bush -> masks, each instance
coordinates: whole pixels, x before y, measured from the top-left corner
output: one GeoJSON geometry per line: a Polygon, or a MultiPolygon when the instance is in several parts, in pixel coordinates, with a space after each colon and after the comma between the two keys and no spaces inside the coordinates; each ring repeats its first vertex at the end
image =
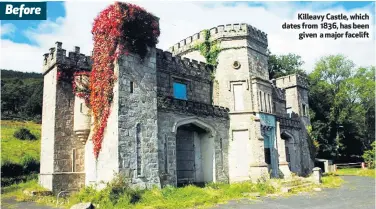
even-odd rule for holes
{"type": "Polygon", "coordinates": [[[12,177],[19,176],[23,174],[23,166],[19,164],[12,162],[8,160],[6,160],[2,162],[1,169],[1,176],[4,177],[12,177]]]}
{"type": "Polygon", "coordinates": [[[376,141],[375,141],[371,144],[372,148],[373,149],[365,151],[362,157],[363,157],[363,158],[367,164],[368,168],[373,169],[375,168],[375,159],[376,145],[376,141]]]}
{"type": "Polygon", "coordinates": [[[25,128],[21,128],[15,132],[13,136],[18,139],[23,140],[34,140],[38,139],[30,132],[31,131],[25,128]]]}
{"type": "Polygon", "coordinates": [[[38,160],[33,157],[29,155],[24,155],[21,160],[21,164],[23,168],[24,174],[28,174],[32,173],[39,172],[40,165],[39,160],[38,160]]]}

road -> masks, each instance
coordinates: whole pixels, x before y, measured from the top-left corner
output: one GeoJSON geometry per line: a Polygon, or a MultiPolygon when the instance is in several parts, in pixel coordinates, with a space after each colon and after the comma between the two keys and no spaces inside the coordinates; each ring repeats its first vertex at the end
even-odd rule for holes
{"type": "Polygon", "coordinates": [[[310,194],[306,194],[296,195],[288,197],[266,198],[256,201],[250,201],[246,200],[238,202],[233,201],[227,204],[215,207],[212,209],[290,209],[375,209],[375,179],[370,177],[348,176],[343,176],[345,183],[340,188],[334,189],[325,189],[320,192],[314,192],[310,194]]]}
{"type": "MultiPolygon", "coordinates": [[[[369,177],[347,176],[343,176],[345,183],[340,188],[334,189],[325,189],[320,192],[315,192],[308,194],[295,195],[287,197],[264,198],[254,201],[245,200],[239,201],[233,201],[227,204],[217,206],[212,209],[375,209],[375,179],[369,177]]],[[[50,207],[42,206],[29,202],[17,202],[11,199],[2,200],[1,209],[53,209],[50,207]]]]}

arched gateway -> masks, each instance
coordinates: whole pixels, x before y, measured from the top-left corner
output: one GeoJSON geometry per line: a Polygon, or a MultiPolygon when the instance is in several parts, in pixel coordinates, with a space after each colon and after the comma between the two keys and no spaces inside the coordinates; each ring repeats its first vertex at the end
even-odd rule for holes
{"type": "Polygon", "coordinates": [[[176,135],[176,168],[177,186],[189,184],[195,184],[202,185],[206,183],[215,181],[215,148],[214,144],[215,132],[214,128],[210,125],[202,121],[195,117],[191,117],[189,118],[182,119],[174,123],[173,130],[172,130],[176,135]]]}

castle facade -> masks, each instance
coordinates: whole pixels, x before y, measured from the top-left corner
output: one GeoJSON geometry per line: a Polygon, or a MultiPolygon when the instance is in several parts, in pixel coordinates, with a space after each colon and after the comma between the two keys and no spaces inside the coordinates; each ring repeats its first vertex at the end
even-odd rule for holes
{"type": "Polygon", "coordinates": [[[96,160],[93,153],[92,131],[93,127],[90,112],[83,99],[74,95],[72,85],[57,79],[59,72],[72,68],[83,70],[91,70],[90,56],[82,55],[78,46],[67,55],[60,42],[45,55],[43,66],[44,76],[40,184],[54,192],[76,190],[84,186],[95,184],[101,186],[110,181],[118,174],[122,174],[131,184],[142,188],[161,187],[168,185],[178,186],[193,183],[254,181],[262,177],[273,178],[289,178],[292,172],[302,176],[310,174],[314,166],[310,141],[306,129],[310,122],[308,115],[308,92],[306,80],[298,75],[289,75],[270,81],[268,71],[267,34],[247,24],[228,24],[209,29],[210,40],[218,43],[220,49],[216,67],[208,64],[196,46],[207,38],[204,30],[179,42],[166,51],[151,47],[146,57],[142,62],[137,54],[122,55],[115,63],[114,72],[117,78],[114,88],[114,96],[99,156],[96,160]]]}

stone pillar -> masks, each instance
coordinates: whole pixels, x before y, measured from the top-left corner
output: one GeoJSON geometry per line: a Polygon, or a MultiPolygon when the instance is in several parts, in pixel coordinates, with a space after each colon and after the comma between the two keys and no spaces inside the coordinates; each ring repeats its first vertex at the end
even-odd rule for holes
{"type": "Polygon", "coordinates": [[[321,168],[317,167],[315,167],[314,169],[313,167],[313,172],[312,176],[314,183],[319,184],[321,184],[322,181],[321,180],[322,175],[321,168]]]}
{"type": "Polygon", "coordinates": [[[286,141],[281,138],[280,122],[278,120],[276,123],[276,137],[277,143],[278,153],[279,169],[283,176],[281,177],[286,178],[291,178],[291,172],[289,166],[288,167],[289,163],[286,160],[286,152],[285,148],[286,144],[285,145],[286,141]]]}
{"type": "Polygon", "coordinates": [[[255,137],[254,136],[251,140],[251,151],[253,155],[253,156],[250,160],[250,177],[252,181],[257,181],[259,178],[264,177],[268,178],[270,177],[268,171],[268,166],[265,162],[264,143],[264,139],[261,133],[261,126],[260,119],[255,117],[253,129],[254,131],[253,133],[255,137]]]}

